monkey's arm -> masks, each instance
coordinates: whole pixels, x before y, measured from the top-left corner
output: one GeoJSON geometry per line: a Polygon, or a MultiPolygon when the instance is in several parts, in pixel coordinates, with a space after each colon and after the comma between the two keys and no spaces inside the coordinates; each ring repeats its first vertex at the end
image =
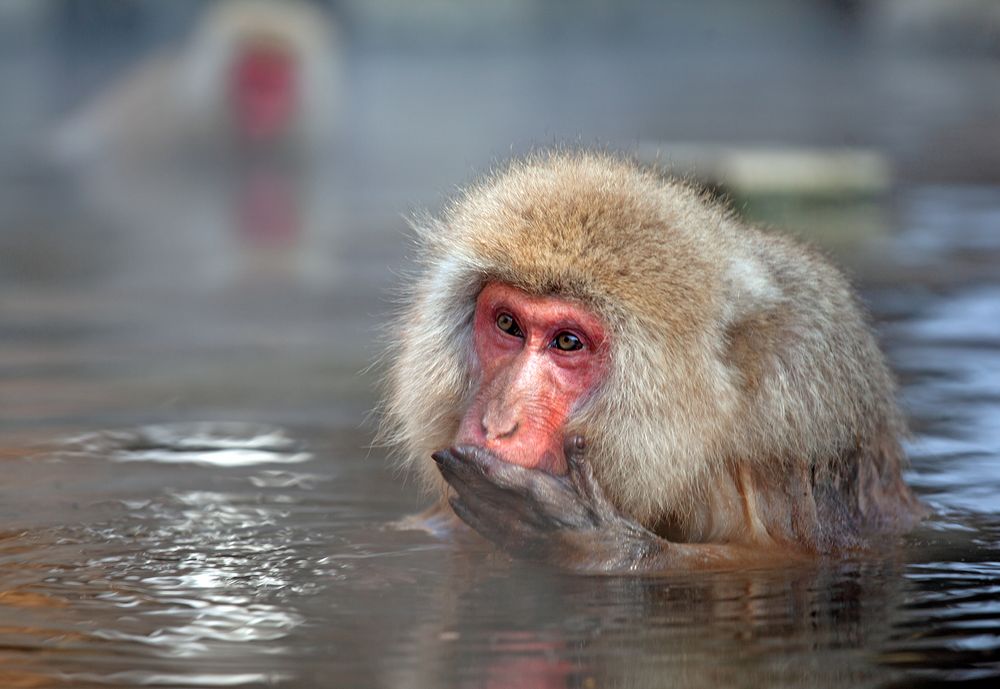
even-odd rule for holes
{"type": "Polygon", "coordinates": [[[585,456],[583,438],[573,437],[564,444],[569,474],[561,477],[505,462],[480,447],[464,446],[439,451],[433,455],[442,474],[456,492],[449,500],[456,514],[479,533],[518,557],[542,561],[574,571],[596,573],[654,573],[676,568],[709,568],[747,557],[743,548],[722,545],[673,543],[665,540],[620,513],[608,500],[594,478],[585,456]]]}

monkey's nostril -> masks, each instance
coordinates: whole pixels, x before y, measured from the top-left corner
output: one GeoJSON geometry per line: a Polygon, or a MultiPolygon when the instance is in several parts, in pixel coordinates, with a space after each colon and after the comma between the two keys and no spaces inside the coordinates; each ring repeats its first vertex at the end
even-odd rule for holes
{"type": "Polygon", "coordinates": [[[515,434],[519,427],[519,423],[515,422],[510,428],[510,429],[497,437],[509,437],[515,434]]]}
{"type": "Polygon", "coordinates": [[[493,441],[508,438],[514,435],[517,431],[519,427],[519,421],[513,420],[502,422],[490,422],[484,419],[482,425],[484,435],[488,441],[493,441]]]}

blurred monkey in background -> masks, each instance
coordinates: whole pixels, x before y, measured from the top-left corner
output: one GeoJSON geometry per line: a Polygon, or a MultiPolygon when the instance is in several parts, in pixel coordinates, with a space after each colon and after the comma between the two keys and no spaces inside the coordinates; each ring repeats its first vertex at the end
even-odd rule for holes
{"type": "Polygon", "coordinates": [[[138,281],[177,282],[179,272],[150,270],[138,257],[146,256],[158,265],[184,264],[184,282],[206,286],[260,278],[328,284],[336,279],[336,174],[340,64],[339,37],[332,19],[315,5],[300,1],[226,0],[209,4],[190,39],[176,50],[147,58],[57,129],[48,149],[58,165],[77,177],[86,201],[124,231],[138,281]]]}
{"type": "Polygon", "coordinates": [[[176,51],[147,59],[103,92],[55,133],[55,155],[71,161],[99,154],[129,159],[218,153],[220,149],[282,148],[302,153],[329,146],[335,127],[339,81],[337,38],[331,19],[316,8],[303,2],[268,2],[264,0],[228,0],[210,5],[189,42],[176,51]]]}

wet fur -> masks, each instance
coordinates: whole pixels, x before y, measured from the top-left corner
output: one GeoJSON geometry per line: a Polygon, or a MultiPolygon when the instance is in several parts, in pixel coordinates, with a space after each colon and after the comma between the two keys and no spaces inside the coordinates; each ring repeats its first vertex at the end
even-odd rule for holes
{"type": "Polygon", "coordinates": [[[460,194],[438,219],[418,224],[422,271],[409,290],[408,306],[396,325],[397,341],[388,378],[383,431],[435,492],[446,488],[429,455],[451,444],[477,379],[471,343],[475,298],[487,280],[499,280],[536,294],[556,294],[579,301],[603,317],[611,334],[611,371],[601,387],[575,412],[568,430],[586,436],[596,477],[618,509],[667,538],[687,542],[795,544],[820,552],[858,545],[872,532],[907,528],[921,510],[899,475],[904,459],[898,438],[905,429],[894,402],[894,384],[846,279],[817,254],[791,240],[753,229],[692,187],[612,155],[552,151],[510,164],[460,194]]]}

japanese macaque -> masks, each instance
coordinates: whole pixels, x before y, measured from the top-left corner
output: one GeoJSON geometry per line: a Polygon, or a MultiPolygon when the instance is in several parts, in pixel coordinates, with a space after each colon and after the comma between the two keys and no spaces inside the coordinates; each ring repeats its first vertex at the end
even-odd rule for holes
{"type": "Polygon", "coordinates": [[[338,215],[337,106],[340,96],[338,34],[332,17],[315,3],[298,0],[223,0],[208,3],[189,40],[168,50],[144,58],[130,73],[99,92],[90,104],[55,131],[47,151],[50,161],[73,176],[89,209],[101,215],[100,224],[120,228],[129,263],[137,283],[210,287],[291,281],[324,286],[341,279],[338,215]],[[184,271],[148,269],[154,267],[184,265],[184,271]]]}
{"type": "Polygon", "coordinates": [[[86,162],[111,156],[123,164],[144,164],[187,157],[217,157],[223,154],[306,156],[332,145],[339,78],[336,35],[330,18],[310,4],[295,0],[277,3],[266,0],[227,0],[210,5],[190,40],[178,50],[157,54],[141,62],[126,76],[102,91],[87,107],[64,123],[54,134],[52,152],[59,161],[86,162]]]}
{"type": "Polygon", "coordinates": [[[450,507],[465,523],[512,554],[586,572],[647,572],[764,562],[865,548],[873,536],[904,530],[920,518],[922,507],[901,479],[903,422],[895,405],[893,380],[846,279],[818,255],[790,240],[750,228],[697,190],[611,155],[555,151],[516,162],[463,193],[442,216],[418,226],[424,267],[396,330],[385,408],[385,431],[440,499],[437,516],[450,507]]]}

